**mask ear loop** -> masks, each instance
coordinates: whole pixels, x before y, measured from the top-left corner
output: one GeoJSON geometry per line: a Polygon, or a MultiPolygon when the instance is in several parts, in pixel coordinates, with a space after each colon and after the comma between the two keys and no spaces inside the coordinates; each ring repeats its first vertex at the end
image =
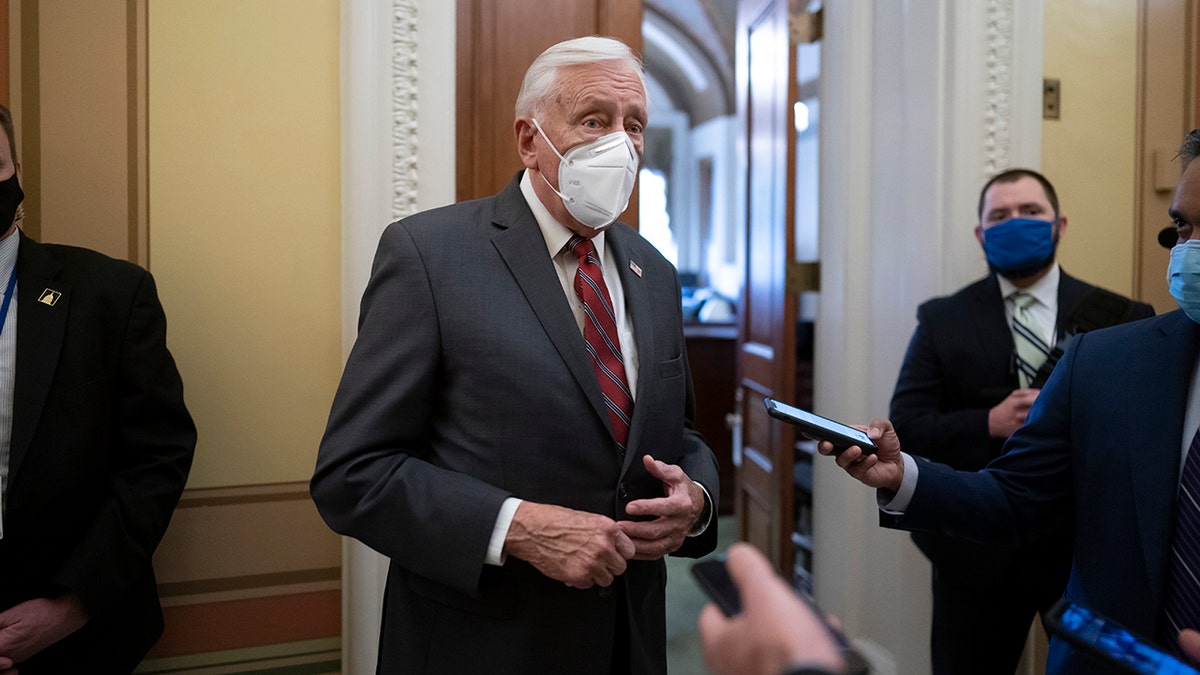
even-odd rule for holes
{"type": "MultiPolygon", "coordinates": [[[[560,160],[560,163],[567,163],[567,161],[544,132],[536,118],[530,117],[531,120],[541,136],[560,160]]],[[[550,184],[543,172],[539,171],[539,175],[550,189],[557,195],[566,202],[574,203],[575,199],[564,194],[550,184]]]]}

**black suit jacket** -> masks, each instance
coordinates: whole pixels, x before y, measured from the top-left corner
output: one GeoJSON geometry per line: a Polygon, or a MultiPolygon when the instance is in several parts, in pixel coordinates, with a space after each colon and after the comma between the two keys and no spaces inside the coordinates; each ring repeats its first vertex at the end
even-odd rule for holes
{"type": "MultiPolygon", "coordinates": [[[[992,274],[947,297],[933,299],[918,307],[918,324],[905,356],[891,404],[890,417],[906,448],[924,457],[966,471],[977,471],[1000,454],[1006,439],[988,437],[988,410],[1019,386],[1013,360],[1014,345],[996,275],[992,274]]],[[[998,575],[1012,563],[1012,552],[919,533],[913,538],[947,580],[974,585],[993,583],[998,575]]],[[[1058,286],[1057,329],[1060,343],[1073,333],[1072,312],[1095,287],[1062,272],[1058,286]]],[[[1060,558],[1064,571],[1067,557],[1064,544],[1047,543],[1036,554],[1060,558]]],[[[1154,316],[1153,308],[1143,303],[1131,303],[1124,321],[1154,316]]]]}
{"type": "Polygon", "coordinates": [[[11,448],[0,553],[0,606],[7,608],[31,598],[57,595],[68,589],[78,594],[92,617],[84,628],[35,657],[20,672],[130,672],[161,634],[162,622],[150,557],[162,536],[186,482],[196,438],[194,425],[184,406],[181,381],[165,342],[165,320],[152,277],[144,269],[82,248],[38,244],[21,234],[18,256],[16,373],[11,448]],[[61,294],[52,305],[38,300],[47,289],[61,294]]]}
{"type": "MultiPolygon", "coordinates": [[[[633,656],[628,673],[665,672],[664,562],[632,561],[614,589],[571,589],[512,557],[501,567],[484,565],[486,550],[501,503],[510,496],[623,519],[629,501],[662,495],[662,483],[644,471],[643,454],[680,466],[716,499],[719,491],[715,458],[692,426],[693,397],[682,329],[680,287],[674,268],[631,228],[617,222],[605,234],[618,265],[637,344],[638,378],[627,452],[619,453],[584,342],[540,230],[520,190],[518,178],[496,196],[422,213],[390,225],[383,235],[362,304],[359,332],[334,401],[311,486],[316,506],[334,530],[360,540],[391,559],[381,639],[380,672],[608,673],[615,639],[628,639],[633,656]]],[[[702,536],[688,540],[676,554],[695,557],[714,550],[716,520],[702,536]]]]}
{"type": "MultiPolygon", "coordinates": [[[[905,515],[884,522],[906,529],[934,532],[1000,545],[1019,545],[1044,532],[1046,527],[1063,519],[1073,520],[1073,561],[1065,595],[1109,617],[1138,634],[1153,638],[1160,614],[1177,499],[1186,408],[1191,378],[1200,348],[1200,328],[1179,310],[1158,317],[1084,334],[1072,343],[1030,412],[1027,424],[1012,435],[1003,454],[978,473],[956,472],[942,464],[920,461],[917,485],[905,515]]],[[[1064,642],[1052,638],[1047,665],[1049,675],[1117,673],[1085,658],[1064,642]]]]}

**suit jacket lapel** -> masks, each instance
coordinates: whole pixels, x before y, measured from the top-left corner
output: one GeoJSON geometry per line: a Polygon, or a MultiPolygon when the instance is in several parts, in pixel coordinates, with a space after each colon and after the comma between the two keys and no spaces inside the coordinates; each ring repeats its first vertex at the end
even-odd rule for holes
{"type": "Polygon", "coordinates": [[[13,416],[9,469],[10,486],[18,473],[45,405],[48,391],[54,376],[65,333],[71,298],[71,286],[57,279],[62,266],[39,245],[22,234],[17,262],[18,278],[17,299],[18,303],[13,416]],[[40,302],[39,298],[47,288],[62,294],[53,305],[40,302]]]}
{"type": "Polygon", "coordinates": [[[986,355],[988,371],[1004,375],[1000,379],[1015,373],[1013,362],[1014,346],[1011,330],[1008,325],[998,282],[993,274],[981,283],[974,285],[971,293],[970,314],[982,347],[980,354],[986,355]]]}
{"type": "Polygon", "coordinates": [[[520,190],[518,178],[497,196],[493,223],[500,229],[493,238],[493,244],[516,280],[551,341],[594,409],[611,432],[611,427],[595,373],[588,359],[584,341],[566,298],[553,262],[547,254],[545,240],[520,190]]]}
{"type": "Polygon", "coordinates": [[[1091,287],[1087,284],[1068,275],[1060,270],[1060,278],[1057,296],[1057,308],[1056,325],[1057,339],[1062,340],[1067,337],[1064,332],[1070,325],[1068,320],[1071,313],[1079,304],[1087,294],[1091,287]]]}
{"type": "Polygon", "coordinates": [[[1121,379],[1114,382],[1114,392],[1134,393],[1138,401],[1128,407],[1128,418],[1124,424],[1126,436],[1119,446],[1145,450],[1126,453],[1138,519],[1143,525],[1140,534],[1151,589],[1162,589],[1178,484],[1184,421],[1195,358],[1200,345],[1200,330],[1181,310],[1167,315],[1154,328],[1155,332],[1149,341],[1131,345],[1131,353],[1126,355],[1128,366],[1120,368],[1121,379]]]}

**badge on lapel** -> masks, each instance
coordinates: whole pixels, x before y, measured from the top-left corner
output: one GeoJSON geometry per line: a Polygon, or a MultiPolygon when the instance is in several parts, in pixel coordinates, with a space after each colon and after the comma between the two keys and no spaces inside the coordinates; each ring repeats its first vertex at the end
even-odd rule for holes
{"type": "Polygon", "coordinates": [[[629,268],[641,279],[643,272],[641,267],[635,262],[631,260],[629,264],[629,268]]]}
{"type": "Polygon", "coordinates": [[[53,307],[61,297],[62,293],[48,288],[46,288],[40,295],[37,302],[53,307]]]}

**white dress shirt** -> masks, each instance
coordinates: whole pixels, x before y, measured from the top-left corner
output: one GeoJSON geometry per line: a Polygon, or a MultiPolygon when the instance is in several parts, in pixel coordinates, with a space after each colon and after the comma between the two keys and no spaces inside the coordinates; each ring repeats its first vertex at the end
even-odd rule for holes
{"type": "MultiPolygon", "coordinates": [[[[0,333],[0,538],[3,538],[3,517],[8,489],[10,447],[11,443],[14,397],[16,336],[17,324],[17,300],[15,288],[0,333]]],[[[0,295],[4,291],[11,275],[15,269],[20,238],[15,228],[0,243],[0,295]]]]}

